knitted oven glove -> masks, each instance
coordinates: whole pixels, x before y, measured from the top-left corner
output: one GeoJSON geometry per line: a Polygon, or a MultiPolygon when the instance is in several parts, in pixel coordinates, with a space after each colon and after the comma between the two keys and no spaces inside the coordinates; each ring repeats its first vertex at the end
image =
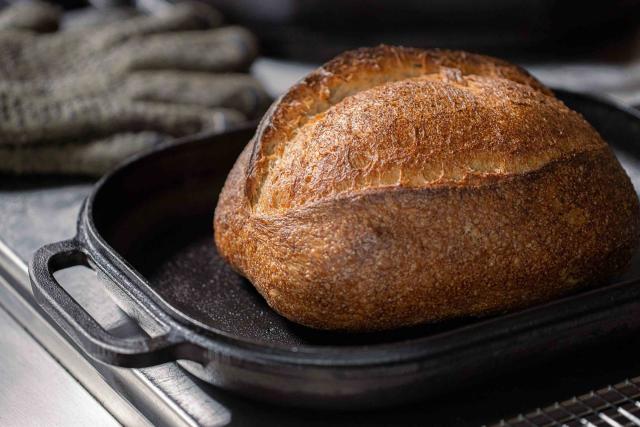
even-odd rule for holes
{"type": "Polygon", "coordinates": [[[30,8],[39,8],[37,12],[26,13],[11,7],[0,14],[0,171],[19,173],[66,173],[99,175],[130,155],[169,139],[206,131],[220,131],[260,114],[266,107],[269,97],[253,78],[240,72],[246,70],[256,55],[256,42],[249,32],[239,27],[212,28],[221,24],[221,18],[217,12],[201,4],[180,4],[168,8],[159,15],[135,17],[107,25],[81,26],[47,34],[24,30],[28,26],[49,29],[58,16],[56,10],[45,4],[29,3],[30,8]]]}

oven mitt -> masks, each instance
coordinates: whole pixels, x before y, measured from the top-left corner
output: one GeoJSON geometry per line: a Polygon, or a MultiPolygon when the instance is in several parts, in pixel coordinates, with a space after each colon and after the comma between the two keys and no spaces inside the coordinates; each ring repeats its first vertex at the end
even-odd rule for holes
{"type": "Polygon", "coordinates": [[[42,7],[39,13],[22,13],[20,21],[5,18],[20,15],[12,6],[0,15],[0,171],[19,173],[62,173],[99,175],[130,155],[170,139],[207,131],[220,131],[262,114],[269,100],[259,83],[247,74],[242,75],[256,55],[256,41],[248,31],[240,27],[215,27],[221,24],[220,14],[205,5],[183,3],[168,8],[158,15],[136,17],[107,25],[86,26],[50,33],[38,33],[43,22],[50,21],[55,14],[49,5],[29,3],[32,8],[42,7]]]}

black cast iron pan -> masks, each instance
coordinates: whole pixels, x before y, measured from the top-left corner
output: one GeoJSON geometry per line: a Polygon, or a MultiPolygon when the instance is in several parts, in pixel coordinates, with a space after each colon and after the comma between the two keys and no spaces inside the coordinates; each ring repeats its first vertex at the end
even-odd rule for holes
{"type": "MultiPolygon", "coordinates": [[[[316,331],[289,322],[271,310],[248,282],[230,269],[216,254],[212,234],[212,218],[217,196],[234,161],[255,130],[251,127],[220,135],[197,138],[160,149],[134,159],[100,180],[85,202],[78,221],[77,235],[70,240],[47,245],[36,252],[29,269],[36,299],[59,326],[88,354],[106,363],[128,367],[140,367],[178,360],[187,371],[210,383],[258,399],[303,406],[355,408],[393,404],[432,395],[482,379],[493,374],[605,339],[630,333],[640,326],[640,260],[626,277],[601,288],[576,294],[517,313],[481,319],[473,318],[382,333],[352,334],[316,331]],[[101,327],[54,279],[53,272],[75,265],[85,265],[98,272],[121,307],[150,335],[127,338],[117,337],[101,327]]],[[[621,154],[640,163],[640,114],[588,96],[557,92],[568,105],[581,112],[621,154]]]]}

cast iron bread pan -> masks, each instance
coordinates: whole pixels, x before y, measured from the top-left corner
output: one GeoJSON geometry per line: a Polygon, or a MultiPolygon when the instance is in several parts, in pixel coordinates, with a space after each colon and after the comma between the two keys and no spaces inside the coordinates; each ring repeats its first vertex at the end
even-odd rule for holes
{"type": "MultiPolygon", "coordinates": [[[[637,330],[640,325],[640,272],[640,260],[634,262],[630,273],[606,286],[576,294],[515,313],[480,319],[466,319],[382,333],[354,334],[317,331],[291,323],[271,310],[250,284],[232,270],[216,254],[212,234],[212,218],[218,192],[236,158],[255,130],[246,128],[215,136],[205,136],[162,148],[132,160],[103,178],[86,200],[78,220],[77,236],[69,240],[46,245],[36,252],[29,268],[36,299],[48,314],[85,352],[106,363],[127,367],[142,367],[177,360],[188,372],[212,384],[254,398],[293,405],[332,408],[357,408],[392,404],[430,396],[480,380],[499,372],[637,330]],[[85,265],[99,273],[115,300],[149,335],[120,338],[101,327],[54,279],[53,272],[76,265],[85,265]]],[[[558,91],[558,96],[586,117],[617,152],[639,167],[628,172],[640,174],[640,113],[594,98],[558,91]]]]}

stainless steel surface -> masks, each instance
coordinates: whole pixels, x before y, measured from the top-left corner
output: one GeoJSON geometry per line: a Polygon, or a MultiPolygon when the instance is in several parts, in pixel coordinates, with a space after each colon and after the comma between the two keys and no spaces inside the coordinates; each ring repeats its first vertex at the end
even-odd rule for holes
{"type": "MultiPolygon", "coordinates": [[[[75,219],[81,203],[90,188],[90,183],[63,183],[48,187],[41,184],[16,189],[9,186],[0,189],[0,235],[4,241],[0,243],[0,275],[7,279],[0,282],[0,301],[47,351],[124,425],[190,425],[219,426],[230,422],[230,412],[217,402],[175,364],[168,364],[141,370],[113,368],[88,359],[51,326],[33,301],[27,273],[26,261],[37,247],[47,242],[73,236],[75,229],[75,219]]],[[[67,288],[90,313],[100,313],[99,317],[105,327],[125,334],[137,330],[136,325],[112,302],[95,275],[63,274],[61,278],[67,288]]],[[[11,393],[10,388],[1,392],[11,393]]]]}
{"type": "Polygon", "coordinates": [[[0,424],[4,426],[73,425],[115,426],[119,423],[66,371],[4,310],[0,307],[0,323],[2,330],[0,337],[0,385],[0,424]]]}

